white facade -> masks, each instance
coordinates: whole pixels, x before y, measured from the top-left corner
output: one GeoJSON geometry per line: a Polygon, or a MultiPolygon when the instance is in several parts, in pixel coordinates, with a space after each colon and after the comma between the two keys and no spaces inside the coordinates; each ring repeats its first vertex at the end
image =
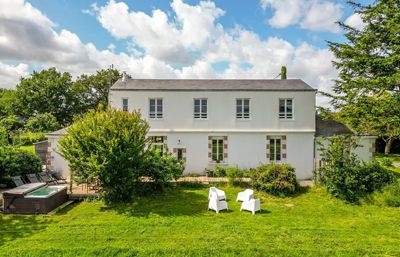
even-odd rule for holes
{"type": "Polygon", "coordinates": [[[58,139],[62,135],[58,134],[56,135],[49,135],[47,136],[49,144],[49,148],[48,152],[50,153],[50,167],[48,167],[52,170],[59,172],[64,176],[62,177],[69,179],[70,173],[69,165],[67,161],[59,154],[58,149],[58,139]]]}
{"type": "Polygon", "coordinates": [[[312,177],[314,165],[315,104],[315,92],[310,86],[309,90],[254,90],[250,91],[238,90],[150,90],[111,89],[109,99],[111,107],[123,109],[123,105],[129,111],[140,110],[142,117],[148,121],[150,125],[149,136],[162,136],[166,147],[176,155],[180,148],[185,162],[185,173],[197,173],[204,174],[206,169],[211,169],[217,164],[227,166],[231,165],[246,168],[252,168],[271,161],[272,155],[271,140],[277,138],[279,146],[273,146],[280,159],[273,162],[290,163],[296,170],[298,179],[307,179],[312,177]],[[291,99],[293,104],[292,119],[280,119],[279,114],[280,99],[291,99]],[[250,110],[248,119],[237,119],[236,99],[249,99],[250,110]],[[194,113],[194,105],[195,99],[207,99],[207,118],[197,119],[194,113]],[[162,99],[162,118],[156,119],[150,117],[150,99],[162,99]],[[216,152],[213,147],[218,138],[223,145],[222,161],[212,161],[216,152]]]}

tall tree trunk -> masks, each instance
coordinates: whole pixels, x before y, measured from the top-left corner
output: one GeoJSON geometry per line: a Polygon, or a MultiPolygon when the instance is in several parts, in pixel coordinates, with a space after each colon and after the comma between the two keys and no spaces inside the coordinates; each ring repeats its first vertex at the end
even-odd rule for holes
{"type": "Polygon", "coordinates": [[[385,140],[386,145],[385,143],[384,155],[389,155],[393,141],[394,141],[394,138],[389,138],[386,142],[385,140]]]}

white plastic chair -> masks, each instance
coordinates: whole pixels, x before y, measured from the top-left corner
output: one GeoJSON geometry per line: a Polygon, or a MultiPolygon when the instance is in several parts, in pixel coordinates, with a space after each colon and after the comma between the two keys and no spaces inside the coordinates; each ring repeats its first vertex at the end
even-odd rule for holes
{"type": "Polygon", "coordinates": [[[238,193],[237,197],[236,202],[240,201],[245,202],[243,201],[247,201],[254,198],[254,191],[250,189],[246,189],[245,191],[241,192],[238,193]]]}
{"type": "Polygon", "coordinates": [[[224,191],[222,190],[220,190],[215,187],[210,187],[209,192],[208,200],[209,198],[210,200],[213,194],[217,195],[217,199],[220,200],[226,200],[226,196],[224,191]]]}
{"type": "Polygon", "coordinates": [[[209,211],[210,209],[216,211],[218,213],[222,210],[228,210],[228,205],[226,201],[224,200],[218,200],[217,195],[213,194],[209,200],[208,209],[209,211]]]}
{"type": "Polygon", "coordinates": [[[244,210],[251,211],[253,215],[258,211],[261,211],[260,204],[260,199],[250,199],[249,201],[245,201],[242,203],[240,211],[244,210]]]}

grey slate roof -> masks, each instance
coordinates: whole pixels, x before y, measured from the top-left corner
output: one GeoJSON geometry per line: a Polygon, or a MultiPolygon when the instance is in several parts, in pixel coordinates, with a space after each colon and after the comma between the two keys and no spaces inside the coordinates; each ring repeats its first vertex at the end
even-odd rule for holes
{"type": "Polygon", "coordinates": [[[111,88],[111,90],[126,90],[149,91],[316,91],[313,88],[300,79],[289,79],[285,80],[275,79],[249,79],[245,80],[241,79],[127,79],[123,82],[120,78],[111,88]]]}
{"type": "Polygon", "coordinates": [[[345,125],[341,123],[331,119],[323,119],[321,116],[317,115],[316,118],[316,136],[323,136],[327,137],[336,135],[351,134],[352,134],[352,131],[345,125]]]}

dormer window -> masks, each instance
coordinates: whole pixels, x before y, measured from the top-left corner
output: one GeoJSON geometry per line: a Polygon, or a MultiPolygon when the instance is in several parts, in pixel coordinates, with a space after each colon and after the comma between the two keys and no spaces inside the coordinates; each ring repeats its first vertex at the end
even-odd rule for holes
{"type": "Polygon", "coordinates": [[[279,99],[279,118],[282,120],[289,120],[293,119],[293,99],[279,99]]]}
{"type": "Polygon", "coordinates": [[[149,101],[149,118],[152,119],[162,119],[163,117],[163,99],[161,98],[150,98],[149,101]]]}

